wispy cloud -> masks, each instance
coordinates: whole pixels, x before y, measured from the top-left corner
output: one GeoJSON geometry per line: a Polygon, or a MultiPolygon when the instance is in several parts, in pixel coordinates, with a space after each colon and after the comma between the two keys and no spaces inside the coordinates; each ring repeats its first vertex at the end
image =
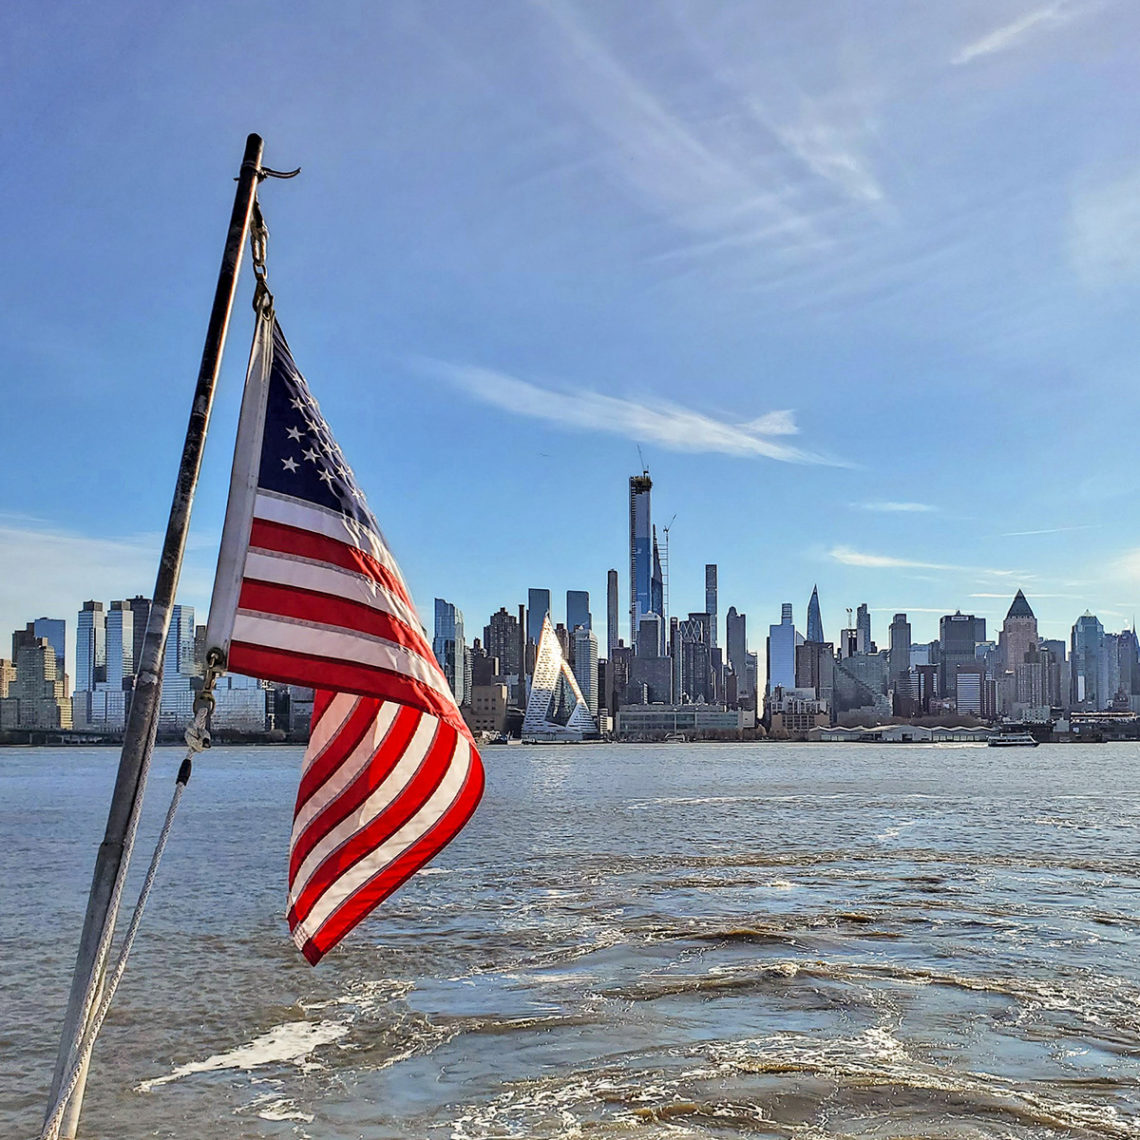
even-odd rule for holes
{"type": "Polygon", "coordinates": [[[1029,33],[1036,29],[1063,24],[1076,16],[1075,8],[1065,0],[1056,0],[1056,2],[1033,10],[1013,21],[995,29],[964,47],[950,61],[956,65],[963,65],[977,58],[1008,50],[1014,47],[1029,33]]]}
{"type": "Polygon", "coordinates": [[[967,566],[924,561],[859,551],[847,546],[835,546],[827,553],[830,558],[842,564],[856,567],[872,569],[911,569],[980,574],[989,576],[1008,577],[1020,577],[1027,580],[1031,576],[1016,570],[967,566]]]}
{"type": "Polygon", "coordinates": [[[1094,529],[1096,524],[1081,524],[1078,525],[1037,529],[1011,532],[1003,532],[999,537],[1012,537],[1029,536],[1062,533],[1087,529],[1094,529]]]}
{"type": "Polygon", "coordinates": [[[1125,580],[1140,584],[1140,548],[1135,548],[1112,560],[1108,565],[1108,575],[1112,578],[1125,580]]]}
{"type": "Polygon", "coordinates": [[[1097,184],[1084,186],[1073,197],[1069,230],[1069,250],[1074,270],[1084,284],[1093,288],[1103,288],[1140,277],[1140,167],[1134,167],[1097,184]]]}
{"type": "Polygon", "coordinates": [[[649,403],[582,390],[572,392],[547,389],[505,373],[471,365],[425,362],[428,368],[482,401],[511,413],[567,427],[620,435],[637,442],[651,442],[675,451],[722,454],[743,457],[762,457],[790,463],[848,466],[841,460],[780,442],[781,437],[799,434],[792,411],[774,411],[744,423],[733,423],[656,399],[649,403]]]}
{"type": "Polygon", "coordinates": [[[938,511],[938,508],[932,505],[918,502],[900,501],[870,501],[866,502],[853,503],[852,506],[865,511],[892,513],[921,513],[938,511]]]}

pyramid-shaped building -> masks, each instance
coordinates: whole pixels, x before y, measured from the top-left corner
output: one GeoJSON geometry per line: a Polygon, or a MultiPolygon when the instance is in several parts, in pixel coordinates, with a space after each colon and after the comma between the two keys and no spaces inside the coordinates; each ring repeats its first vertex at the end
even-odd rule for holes
{"type": "Polygon", "coordinates": [[[538,645],[534,674],[521,733],[523,741],[542,742],[576,742],[597,734],[597,727],[573,674],[564,658],[547,614],[544,620],[538,645]]]}

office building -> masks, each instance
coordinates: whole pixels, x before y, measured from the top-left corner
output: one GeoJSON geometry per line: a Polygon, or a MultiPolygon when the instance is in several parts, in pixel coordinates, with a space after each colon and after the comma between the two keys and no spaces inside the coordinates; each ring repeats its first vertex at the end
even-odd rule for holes
{"type": "Polygon", "coordinates": [[[636,646],[642,619],[647,614],[657,612],[653,605],[654,552],[655,544],[651,516],[651,498],[652,482],[646,469],[641,475],[631,476],[629,480],[629,550],[630,580],[629,590],[630,644],[636,646]]]}
{"type": "Polygon", "coordinates": [[[133,614],[129,606],[121,601],[112,601],[110,611],[106,614],[105,625],[106,660],[106,684],[109,690],[121,690],[132,686],[134,670],[134,645],[133,614]]]}
{"type": "Polygon", "coordinates": [[[531,588],[528,592],[526,623],[527,642],[537,646],[545,620],[550,615],[551,607],[551,590],[531,588]]]}
{"type": "Polygon", "coordinates": [[[939,655],[940,675],[940,694],[951,699],[956,696],[957,666],[974,666],[977,660],[975,649],[977,643],[985,641],[985,619],[957,612],[953,615],[943,616],[940,620],[939,655]]]}
{"type": "MultiPolygon", "coordinates": [[[[726,617],[726,640],[728,663],[737,679],[737,699],[744,699],[754,694],[754,688],[750,686],[748,663],[746,628],[746,615],[738,613],[735,607],[730,607],[726,617]]],[[[751,684],[755,685],[753,677],[751,684]]]]}
{"type": "Polygon", "coordinates": [[[592,618],[588,591],[580,590],[568,590],[566,594],[566,628],[572,634],[580,626],[592,630],[592,618]]]}
{"type": "Polygon", "coordinates": [[[805,640],[809,642],[820,643],[824,642],[824,635],[817,587],[813,586],[813,590],[807,607],[807,627],[805,640]]]}
{"type": "Polygon", "coordinates": [[[1018,665],[1025,663],[1030,649],[1036,649],[1038,638],[1037,620],[1022,591],[1018,589],[1004,621],[999,637],[999,657],[1001,668],[1013,673],[1018,665]]]}
{"type": "Polygon", "coordinates": [[[894,681],[907,675],[911,666],[911,627],[905,613],[896,613],[889,628],[889,677],[894,681]]]}
{"type": "Polygon", "coordinates": [[[58,668],[58,659],[55,647],[48,638],[34,636],[34,621],[26,631],[19,631],[13,639],[13,663],[0,666],[6,679],[2,684],[7,694],[0,697],[0,729],[8,730],[35,729],[68,729],[72,727],[71,705],[67,695],[67,677],[58,668]]]}
{"type": "Polygon", "coordinates": [[[94,691],[97,682],[105,680],[106,670],[105,615],[102,602],[90,600],[85,602],[77,617],[76,642],[76,691],[94,691]]]}
{"type": "Polygon", "coordinates": [[[66,621],[62,619],[53,619],[45,617],[41,617],[34,620],[32,627],[34,637],[46,639],[52,647],[57,657],[57,666],[58,674],[62,675],[65,669],[66,647],[66,621]]]}
{"type": "Polygon", "coordinates": [[[619,577],[617,569],[610,569],[607,574],[607,658],[612,659],[614,651],[620,640],[619,621],[619,577]]]}
{"type": "Polygon", "coordinates": [[[1106,707],[1111,696],[1105,692],[1108,680],[1104,648],[1104,627],[1094,615],[1086,611],[1072,627],[1070,666],[1071,688],[1070,699],[1072,707],[1084,711],[1099,711],[1106,707]]]}
{"type": "Polygon", "coordinates": [[[433,653],[451,688],[457,705],[463,705],[466,694],[466,684],[467,666],[463,616],[461,611],[454,605],[441,598],[435,598],[433,653]]]}
{"type": "Polygon", "coordinates": [[[867,603],[863,603],[858,606],[856,617],[857,652],[868,654],[875,652],[875,647],[872,640],[871,621],[869,609],[867,603]]]}
{"type": "Polygon", "coordinates": [[[802,643],[802,637],[796,632],[793,622],[793,607],[791,603],[783,603],[781,621],[778,625],[770,625],[767,643],[767,670],[766,691],[770,694],[777,686],[790,691],[795,688],[795,650],[797,643],[802,643]]]}
{"type": "Polygon", "coordinates": [[[596,636],[587,626],[580,624],[572,634],[574,647],[573,671],[580,690],[592,715],[596,718],[598,713],[599,696],[598,687],[598,645],[596,636]]]}

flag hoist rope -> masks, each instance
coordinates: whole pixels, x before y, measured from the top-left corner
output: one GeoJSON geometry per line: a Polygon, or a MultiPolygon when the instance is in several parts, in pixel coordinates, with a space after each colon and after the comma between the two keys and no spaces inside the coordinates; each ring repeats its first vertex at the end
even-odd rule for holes
{"type": "MultiPolygon", "coordinates": [[[[113,924],[107,923],[98,949],[97,970],[93,974],[85,996],[82,1023],[87,1031],[73,1039],[70,1049],[71,1066],[40,1134],[40,1140],[56,1140],[69,1101],[90,1058],[91,1053],[125,970],[173,823],[183,793],[191,775],[193,756],[210,747],[209,719],[215,705],[213,690],[219,671],[212,664],[207,666],[203,687],[194,702],[195,716],[185,733],[187,752],[178,771],[172,798],[114,968],[105,978],[101,999],[98,979],[102,978],[113,935],[113,924]]],[[[125,870],[133,851],[141,809],[141,798],[136,800],[129,824],[123,858],[124,873],[119,876],[112,899],[112,913],[117,913],[126,876],[125,870]]],[[[149,771],[156,735],[156,721],[152,720],[144,761],[144,772],[149,771]]]]}

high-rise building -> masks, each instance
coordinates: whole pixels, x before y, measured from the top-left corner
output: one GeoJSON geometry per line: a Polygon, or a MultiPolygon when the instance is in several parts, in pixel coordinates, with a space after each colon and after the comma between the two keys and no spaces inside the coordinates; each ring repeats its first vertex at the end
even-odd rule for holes
{"type": "Polygon", "coordinates": [[[904,677],[909,671],[911,664],[911,627],[905,613],[896,613],[889,628],[889,674],[892,681],[904,677]]]}
{"type": "Polygon", "coordinates": [[[526,626],[528,642],[537,645],[542,631],[544,621],[550,615],[551,605],[551,590],[531,588],[528,592],[528,596],[526,626]]]}
{"type": "Polygon", "coordinates": [[[807,607],[807,620],[806,641],[820,643],[824,642],[824,635],[817,587],[813,586],[813,590],[807,607]]]}
{"type": "Polygon", "coordinates": [[[489,657],[498,658],[500,674],[505,677],[517,677],[520,671],[519,638],[519,626],[517,617],[509,612],[505,607],[501,607],[496,613],[491,615],[489,622],[484,628],[484,646],[489,657]]]}
{"type": "Polygon", "coordinates": [[[5,669],[7,695],[0,698],[0,729],[68,729],[72,727],[71,706],[66,693],[67,677],[57,670],[57,656],[55,648],[47,638],[34,636],[34,623],[30,623],[28,631],[18,631],[13,639],[14,669],[5,669]]]}
{"type": "Polygon", "coordinates": [[[462,612],[454,605],[441,598],[435,598],[435,625],[433,641],[433,652],[451,688],[457,704],[463,705],[466,694],[467,665],[463,618],[462,612]]]}
{"type": "Polygon", "coordinates": [[[1021,589],[1018,589],[1004,621],[999,637],[1000,660],[1003,669],[1013,673],[1018,665],[1025,663],[1029,651],[1036,648],[1038,640],[1037,620],[1021,589]]]}
{"type": "Polygon", "coordinates": [[[738,614],[735,607],[729,607],[726,619],[726,636],[728,663],[737,678],[737,693],[740,698],[751,697],[753,693],[748,677],[748,661],[746,629],[746,615],[738,614]]]}
{"type": "MultiPolygon", "coordinates": [[[[568,590],[566,594],[566,628],[572,634],[579,626],[583,626],[587,629],[592,629],[592,617],[589,606],[590,604],[588,591],[580,590],[568,590]]],[[[596,708],[590,711],[596,712],[596,708]]]]}
{"type": "Polygon", "coordinates": [[[134,671],[134,656],[133,613],[128,603],[112,600],[110,610],[106,615],[105,625],[106,635],[106,684],[110,690],[121,690],[128,686],[134,671]]]}
{"type": "Polygon", "coordinates": [[[1071,628],[1071,704],[1083,710],[1096,711],[1103,709],[1111,699],[1111,695],[1104,692],[1107,680],[1107,670],[1104,658],[1104,626],[1087,610],[1071,628]]]}
{"type": "Polygon", "coordinates": [[[596,636],[588,627],[580,623],[573,632],[574,652],[574,660],[573,671],[580,690],[592,715],[596,718],[598,713],[598,645],[596,636]]]}
{"type": "Polygon", "coordinates": [[[58,674],[62,675],[65,669],[66,647],[66,621],[62,619],[53,619],[45,617],[41,617],[34,620],[32,626],[34,637],[47,639],[56,654],[58,674]]]}
{"type": "Polygon", "coordinates": [[[872,639],[871,622],[870,613],[867,603],[862,603],[857,607],[856,623],[857,653],[871,653],[875,651],[872,639]]]}
{"type": "Polygon", "coordinates": [[[710,622],[711,644],[714,649],[718,646],[718,566],[714,564],[705,564],[705,612],[709,614],[710,622]]]}
{"type": "Polygon", "coordinates": [[[795,688],[795,650],[798,640],[802,642],[794,627],[793,620],[793,608],[791,603],[783,603],[781,621],[778,625],[770,625],[767,646],[767,671],[766,692],[771,693],[777,686],[787,689],[795,688]]]}
{"type": "Polygon", "coordinates": [[[164,731],[183,731],[193,718],[193,704],[196,688],[195,634],[196,630],[194,607],[177,604],[172,607],[170,625],[165,648],[159,716],[160,729],[164,731]]]}
{"type": "Polygon", "coordinates": [[[978,642],[985,641],[985,619],[957,612],[953,615],[943,616],[940,620],[939,655],[941,696],[956,697],[957,666],[974,666],[976,662],[975,648],[978,642]]]}
{"type": "Polygon", "coordinates": [[[654,537],[651,516],[651,495],[652,483],[647,469],[629,479],[629,546],[630,568],[629,606],[630,614],[630,644],[636,646],[642,617],[655,611],[653,605],[654,537]]]}
{"type": "Polygon", "coordinates": [[[143,643],[149,618],[152,600],[144,596],[138,595],[125,601],[123,605],[129,605],[132,613],[133,639],[133,647],[132,658],[137,672],[142,659],[143,643]]]}
{"type": "Polygon", "coordinates": [[[673,665],[673,700],[677,703],[713,703],[714,697],[710,640],[711,630],[710,615],[702,612],[689,614],[687,619],[675,619],[671,624],[671,654],[673,665]]]}
{"type": "Polygon", "coordinates": [[[105,615],[102,602],[90,600],[84,602],[77,618],[76,647],[76,689],[80,691],[94,691],[97,682],[105,680],[106,658],[105,629],[105,615]]]}
{"type": "Polygon", "coordinates": [[[618,570],[610,569],[607,574],[607,659],[612,660],[615,649],[620,639],[619,622],[619,595],[618,570]]]}
{"type": "Polygon", "coordinates": [[[193,675],[195,667],[195,611],[193,607],[177,604],[172,607],[170,625],[165,649],[164,664],[164,675],[172,674],[193,675]]]}

